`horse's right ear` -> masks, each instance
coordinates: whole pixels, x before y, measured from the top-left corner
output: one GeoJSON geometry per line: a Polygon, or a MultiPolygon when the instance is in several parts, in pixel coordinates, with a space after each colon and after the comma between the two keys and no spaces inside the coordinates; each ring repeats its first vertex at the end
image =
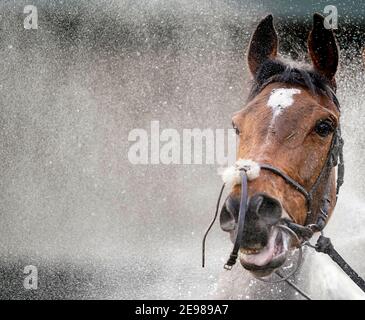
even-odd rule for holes
{"type": "Polygon", "coordinates": [[[337,43],[334,34],[332,30],[325,28],[324,23],[324,17],[317,13],[315,13],[313,17],[313,27],[308,37],[308,49],[313,65],[314,69],[326,78],[335,86],[335,75],[338,67],[339,55],[337,43]]]}
{"type": "Polygon", "coordinates": [[[259,24],[256,29],[251,39],[248,52],[248,65],[252,75],[255,76],[259,68],[265,61],[269,59],[273,59],[277,56],[278,40],[277,34],[273,24],[273,16],[270,14],[263,19],[259,24]]]}

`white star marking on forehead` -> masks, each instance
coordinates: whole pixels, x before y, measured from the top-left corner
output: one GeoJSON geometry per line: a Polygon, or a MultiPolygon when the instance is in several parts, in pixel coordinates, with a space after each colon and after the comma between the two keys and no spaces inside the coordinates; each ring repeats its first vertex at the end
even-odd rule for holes
{"type": "Polygon", "coordinates": [[[293,96],[295,94],[300,94],[301,90],[294,88],[280,88],[278,89],[273,89],[271,92],[267,105],[272,108],[273,112],[273,120],[284,110],[292,105],[294,101],[293,96]]]}

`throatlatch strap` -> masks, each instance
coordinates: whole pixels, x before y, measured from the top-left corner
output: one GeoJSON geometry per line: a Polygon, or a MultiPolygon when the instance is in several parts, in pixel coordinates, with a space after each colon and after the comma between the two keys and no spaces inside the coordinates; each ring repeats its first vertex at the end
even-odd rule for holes
{"type": "Polygon", "coordinates": [[[227,262],[224,267],[226,270],[231,270],[233,265],[235,264],[238,256],[238,251],[241,245],[242,240],[244,232],[245,217],[246,217],[248,197],[248,191],[247,174],[243,168],[240,173],[242,180],[241,188],[241,192],[240,207],[238,219],[238,225],[236,235],[236,239],[234,244],[233,249],[227,262]]]}

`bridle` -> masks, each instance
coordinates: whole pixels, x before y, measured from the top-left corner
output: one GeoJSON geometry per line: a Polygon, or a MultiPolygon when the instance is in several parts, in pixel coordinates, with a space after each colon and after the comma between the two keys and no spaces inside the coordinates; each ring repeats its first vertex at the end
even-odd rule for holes
{"type": "MultiPolygon", "coordinates": [[[[285,218],[281,218],[277,226],[283,228],[293,236],[294,235],[299,242],[299,258],[296,268],[287,276],[283,276],[278,272],[280,279],[272,282],[286,281],[291,285],[295,285],[286,280],[297,271],[300,265],[302,252],[301,249],[303,245],[308,245],[313,247],[319,252],[323,252],[329,254],[334,261],[339,264],[355,283],[365,292],[365,281],[359,277],[355,271],[348,265],[334,249],[329,239],[323,236],[323,231],[329,216],[331,187],[330,176],[332,169],[337,166],[336,201],[341,187],[344,181],[344,174],[343,141],[339,124],[332,136],[330,147],[323,168],[309,191],[305,187],[278,168],[266,163],[259,164],[260,169],[268,171],[282,178],[285,182],[303,195],[306,201],[307,214],[305,224],[301,225],[285,218]],[[317,192],[319,187],[325,181],[324,193],[317,210],[313,207],[313,199],[317,192]],[[316,232],[321,232],[322,234],[319,238],[316,246],[309,245],[309,241],[316,232]]],[[[240,246],[243,239],[244,232],[245,219],[247,211],[248,195],[248,180],[247,173],[245,168],[240,168],[241,190],[240,208],[239,211],[236,232],[236,236],[232,251],[224,267],[226,270],[231,270],[237,259],[240,246]]],[[[202,264],[203,268],[205,264],[205,244],[206,238],[218,215],[219,205],[225,185],[223,183],[219,196],[216,209],[216,213],[203,238],[202,264]]],[[[330,93],[331,98],[339,113],[341,112],[339,102],[334,91],[329,86],[325,89],[330,93]]],[[[302,293],[307,298],[309,297],[302,293]]],[[[299,288],[296,289],[300,292],[299,288]]]]}

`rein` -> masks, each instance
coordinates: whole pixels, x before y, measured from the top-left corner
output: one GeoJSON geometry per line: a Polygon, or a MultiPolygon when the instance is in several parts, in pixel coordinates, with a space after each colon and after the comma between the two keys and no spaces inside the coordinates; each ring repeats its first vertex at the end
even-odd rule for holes
{"type": "MultiPolygon", "coordinates": [[[[287,279],[295,274],[301,265],[302,257],[302,247],[305,245],[315,249],[317,252],[321,252],[329,255],[333,261],[337,263],[341,268],[361,290],[365,293],[365,282],[346,262],[334,248],[329,238],[324,237],[323,230],[328,219],[330,186],[329,178],[332,168],[337,167],[336,202],[340,188],[344,181],[343,140],[341,136],[341,130],[339,126],[334,133],[332,139],[328,155],[323,168],[309,192],[299,183],[283,172],[279,169],[269,164],[259,164],[260,168],[268,171],[280,177],[288,184],[303,195],[306,199],[307,213],[306,221],[304,225],[297,224],[285,218],[280,219],[280,224],[275,225],[296,238],[299,243],[299,257],[295,268],[289,275],[285,276],[281,274],[278,270],[274,272],[280,279],[272,281],[262,278],[257,279],[267,282],[275,283],[285,281],[303,295],[307,299],[311,299],[294,284],[287,279]],[[327,179],[323,196],[319,210],[314,213],[313,202],[314,195],[318,192],[318,188],[323,179],[327,179]],[[309,241],[315,233],[320,231],[321,234],[317,241],[316,245],[311,245],[309,241]]],[[[224,267],[227,270],[231,270],[238,257],[238,252],[243,238],[248,199],[248,184],[247,169],[243,167],[238,168],[241,181],[241,197],[234,245],[231,253],[224,267]]],[[[215,222],[218,215],[220,201],[225,187],[225,182],[222,187],[218,198],[215,215],[206,232],[203,238],[202,249],[202,267],[205,267],[205,244],[207,236],[210,230],[215,222]]],[[[340,113],[340,105],[335,93],[329,86],[327,90],[331,93],[332,99],[340,113]]]]}

